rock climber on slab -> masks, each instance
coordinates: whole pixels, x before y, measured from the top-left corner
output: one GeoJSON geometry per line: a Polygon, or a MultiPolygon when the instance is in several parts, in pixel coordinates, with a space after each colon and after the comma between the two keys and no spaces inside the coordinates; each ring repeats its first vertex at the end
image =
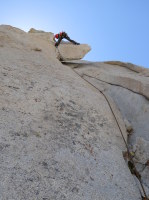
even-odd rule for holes
{"type": "Polygon", "coordinates": [[[75,41],[70,39],[70,38],[66,32],[61,32],[59,33],[55,35],[54,35],[53,39],[55,42],[55,46],[57,47],[60,43],[62,39],[66,39],[76,45],[80,45],[80,43],[78,43],[75,41]],[[56,40],[57,38],[57,42],[56,40]]]}

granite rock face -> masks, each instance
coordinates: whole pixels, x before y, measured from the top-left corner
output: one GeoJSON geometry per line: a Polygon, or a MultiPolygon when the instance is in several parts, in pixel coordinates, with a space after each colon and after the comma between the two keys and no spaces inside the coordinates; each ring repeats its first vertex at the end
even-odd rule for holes
{"type": "MultiPolygon", "coordinates": [[[[125,63],[118,61],[111,61],[102,63],[96,62],[84,62],[74,61],[72,62],[65,62],[65,66],[66,65],[70,66],[75,71],[84,79],[93,86],[102,91],[108,96],[110,96],[113,100],[121,114],[127,131],[129,135],[128,140],[128,144],[130,148],[130,151],[134,152],[134,161],[136,165],[137,170],[141,173],[142,181],[147,192],[149,195],[149,176],[148,178],[149,170],[149,125],[148,121],[149,117],[149,80],[148,76],[149,70],[129,63],[125,63]]],[[[117,112],[114,110],[115,114],[117,112]]]]}
{"type": "MultiPolygon", "coordinates": [[[[15,199],[27,200],[39,199],[54,200],[94,200],[98,199],[105,200],[129,200],[140,200],[139,183],[131,173],[123,157],[122,152],[127,150],[123,139],[127,140],[133,151],[137,149],[135,159],[145,163],[148,158],[148,119],[149,115],[148,102],[148,77],[121,66],[104,63],[95,63],[84,61],[69,61],[70,56],[62,63],[58,60],[57,51],[52,40],[54,34],[32,29],[28,33],[13,27],[12,26],[0,26],[0,100],[0,176],[1,180],[0,185],[0,199],[17,200],[15,199]],[[130,139],[126,129],[126,120],[131,124],[133,131],[130,139]],[[131,81],[127,84],[128,77],[131,81]],[[122,139],[121,130],[124,137],[122,139]]],[[[143,183],[148,194],[149,194],[148,177],[148,165],[142,173],[143,183]]],[[[64,44],[65,52],[69,52],[67,48],[86,48],[82,45],[77,46],[64,44]]],[[[58,49],[64,48],[62,43],[58,49]]],[[[72,59],[77,57],[71,55],[72,59]]],[[[138,166],[141,171],[142,166],[138,166]]]]}
{"type": "Polygon", "coordinates": [[[58,54],[58,57],[61,58],[59,59],[63,61],[72,60],[79,60],[83,58],[91,49],[89,45],[85,44],[76,45],[69,43],[63,43],[59,45],[57,50],[58,54]]]}

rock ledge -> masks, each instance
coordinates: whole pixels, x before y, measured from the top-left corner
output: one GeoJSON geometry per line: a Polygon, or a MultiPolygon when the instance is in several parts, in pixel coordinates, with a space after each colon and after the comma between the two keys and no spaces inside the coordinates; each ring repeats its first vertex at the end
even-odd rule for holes
{"type": "Polygon", "coordinates": [[[83,58],[91,49],[91,47],[90,46],[86,44],[76,45],[69,43],[63,43],[59,45],[57,50],[58,54],[58,57],[59,59],[64,61],[69,60],[78,60],[83,58]]]}

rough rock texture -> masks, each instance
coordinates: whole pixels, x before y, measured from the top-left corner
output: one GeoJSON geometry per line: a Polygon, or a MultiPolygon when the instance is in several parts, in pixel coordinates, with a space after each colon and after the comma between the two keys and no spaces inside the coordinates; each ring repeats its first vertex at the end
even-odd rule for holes
{"type": "Polygon", "coordinates": [[[105,63],[113,65],[116,65],[124,67],[129,69],[135,72],[137,72],[141,75],[145,76],[149,76],[149,70],[141,66],[138,66],[130,63],[126,63],[118,61],[106,61],[108,62],[103,62],[105,63]]]}
{"type": "Polygon", "coordinates": [[[45,32],[41,30],[37,30],[33,28],[31,28],[28,33],[31,35],[33,35],[35,38],[35,36],[43,40],[43,39],[47,41],[45,42],[49,41],[47,42],[52,43],[54,44],[53,38],[54,36],[55,35],[51,32],[45,32]]]}
{"type": "Polygon", "coordinates": [[[69,62],[69,61],[64,64],[68,65],[81,75],[80,76],[86,80],[101,91],[102,91],[111,97],[117,106],[120,111],[127,130],[131,134],[128,139],[128,143],[133,152],[135,152],[134,159],[138,170],[141,174],[144,186],[149,195],[149,162],[148,164],[149,156],[149,125],[148,121],[149,117],[149,103],[148,99],[149,95],[149,79],[147,75],[149,71],[148,69],[141,68],[129,63],[124,63],[117,61],[103,63],[81,62],[75,61],[69,62]],[[147,163],[147,165],[143,165],[147,163]]]}
{"type": "MultiPolygon", "coordinates": [[[[128,120],[133,128],[134,132],[129,140],[132,149],[137,149],[135,159],[144,162],[148,159],[148,133],[149,127],[148,119],[149,115],[148,102],[148,77],[140,76],[136,72],[124,67],[102,63],[95,63],[83,61],[66,62],[62,64],[57,58],[57,54],[56,49],[52,40],[52,33],[39,32],[33,29],[28,33],[9,26],[0,26],[0,127],[0,199],[17,200],[15,199],[28,200],[38,199],[43,200],[121,200],[140,200],[139,184],[136,179],[131,173],[123,157],[122,152],[126,150],[125,144],[120,131],[120,128],[126,141],[127,134],[123,118],[128,120]],[[130,81],[128,85],[127,81],[128,77],[130,81]]],[[[142,173],[143,179],[143,183],[149,195],[149,190],[148,165],[142,173]]]]}
{"type": "Polygon", "coordinates": [[[70,43],[62,43],[62,44],[58,46],[57,53],[58,51],[58,57],[61,58],[59,59],[63,61],[67,60],[65,61],[70,60],[77,60],[81,59],[91,50],[90,46],[86,44],[74,45],[70,43]]]}

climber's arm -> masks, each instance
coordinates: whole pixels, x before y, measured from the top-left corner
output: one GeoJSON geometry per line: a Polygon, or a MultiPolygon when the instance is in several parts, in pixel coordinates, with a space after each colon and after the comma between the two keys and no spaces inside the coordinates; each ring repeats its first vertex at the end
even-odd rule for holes
{"type": "Polygon", "coordinates": [[[58,46],[60,43],[62,39],[61,35],[58,39],[58,40],[55,44],[55,46],[58,46]]]}

